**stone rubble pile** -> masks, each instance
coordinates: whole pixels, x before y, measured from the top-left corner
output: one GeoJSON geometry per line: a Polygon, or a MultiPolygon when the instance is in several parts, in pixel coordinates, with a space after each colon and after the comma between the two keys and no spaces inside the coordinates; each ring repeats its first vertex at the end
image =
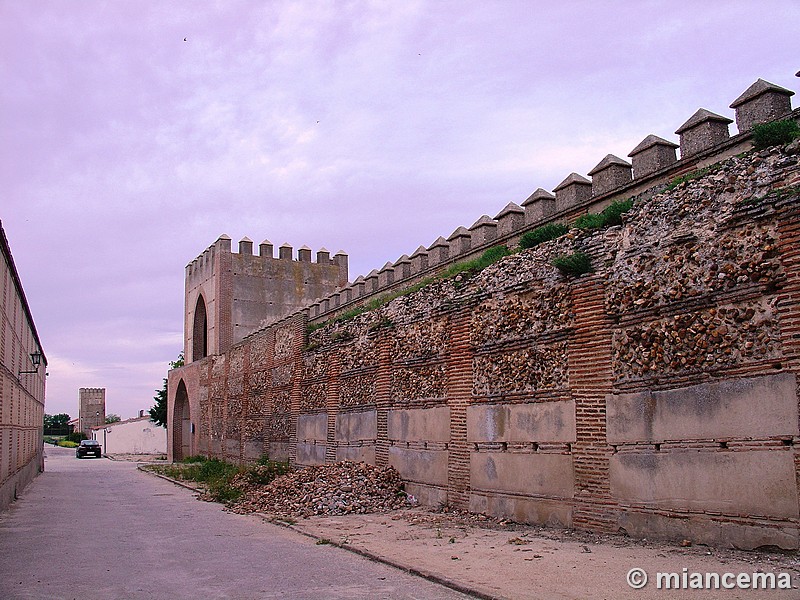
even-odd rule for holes
{"type": "Polygon", "coordinates": [[[382,512],[407,507],[413,499],[403,491],[403,483],[398,472],[392,467],[382,468],[367,464],[344,461],[336,463],[302,468],[277,478],[267,485],[258,485],[245,478],[233,481],[233,485],[242,489],[243,495],[230,507],[234,512],[243,513],[260,512],[289,517],[307,517],[315,515],[337,515],[382,512]]]}

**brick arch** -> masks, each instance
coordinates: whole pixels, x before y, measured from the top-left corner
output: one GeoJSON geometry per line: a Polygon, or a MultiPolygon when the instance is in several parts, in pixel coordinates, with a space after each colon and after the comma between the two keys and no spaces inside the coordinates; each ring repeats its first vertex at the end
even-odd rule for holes
{"type": "Polygon", "coordinates": [[[192,351],[192,361],[198,360],[208,355],[208,322],[206,305],[202,294],[199,294],[194,312],[194,319],[192,333],[193,344],[192,351]]]}
{"type": "Polygon", "coordinates": [[[185,383],[181,378],[177,388],[173,408],[172,430],[173,430],[172,446],[173,450],[173,461],[176,462],[180,461],[192,454],[192,427],[190,413],[189,399],[185,383]]]}

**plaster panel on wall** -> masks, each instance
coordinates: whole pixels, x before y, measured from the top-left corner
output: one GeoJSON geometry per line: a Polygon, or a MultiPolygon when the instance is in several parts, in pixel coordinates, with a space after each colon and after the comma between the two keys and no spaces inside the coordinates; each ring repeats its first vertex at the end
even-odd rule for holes
{"type": "Polygon", "coordinates": [[[790,373],[779,374],[702,384],[678,389],[607,396],[607,434],[609,443],[614,444],[629,442],[726,438],[761,438],[775,436],[798,436],[798,406],[795,375],[790,373]]]}
{"type": "Polygon", "coordinates": [[[355,462],[363,462],[371,464],[376,464],[375,455],[375,446],[341,446],[336,448],[336,461],[342,461],[347,460],[355,462]]]}
{"type": "Polygon", "coordinates": [[[467,408],[467,436],[469,442],[558,442],[567,443],[575,441],[575,405],[573,400],[543,402],[532,404],[508,404],[472,405],[467,408]]]}
{"type": "Polygon", "coordinates": [[[649,539],[665,539],[670,540],[691,539],[695,545],[704,544],[748,550],[754,550],[764,546],[774,546],[788,550],[796,550],[800,541],[800,533],[796,525],[778,528],[764,525],[726,522],[701,514],[673,516],[635,509],[620,512],[618,526],[634,537],[645,537],[649,539]]]}
{"type": "Polygon", "coordinates": [[[469,504],[470,512],[510,519],[518,523],[534,523],[560,527],[572,527],[572,507],[563,501],[535,498],[526,498],[515,496],[505,496],[496,493],[488,494],[474,492],[470,495],[469,504]]]}
{"type": "Polygon", "coordinates": [[[327,438],[327,413],[311,414],[299,415],[297,426],[297,440],[316,440],[325,441],[327,438]]]}
{"type": "Polygon", "coordinates": [[[472,488],[479,490],[541,495],[568,498],[574,495],[574,481],[572,456],[563,454],[524,453],[482,453],[472,452],[470,458],[470,480],[472,488]]]}
{"type": "Polygon", "coordinates": [[[450,438],[450,408],[445,406],[423,409],[407,409],[389,410],[388,415],[388,436],[389,440],[412,441],[427,441],[448,442],[450,438]]]}
{"type": "Polygon", "coordinates": [[[389,465],[394,467],[400,474],[402,478],[418,482],[444,486],[447,486],[447,471],[448,451],[423,450],[402,448],[393,446],[389,448],[389,465]]]}
{"type": "Polygon", "coordinates": [[[610,487],[612,496],[620,502],[645,505],[663,509],[696,510],[727,514],[794,518],[798,517],[798,498],[793,454],[789,451],[723,451],[715,452],[686,450],[682,451],[639,453],[620,453],[612,456],[610,462],[610,487]]]}
{"type": "Polygon", "coordinates": [[[326,445],[322,444],[314,444],[303,442],[298,442],[297,447],[296,460],[297,464],[306,465],[315,465],[324,464],[325,462],[326,445]]]}
{"type": "Polygon", "coordinates": [[[340,413],[336,416],[336,424],[335,435],[337,441],[375,440],[377,437],[377,410],[340,413]]]}

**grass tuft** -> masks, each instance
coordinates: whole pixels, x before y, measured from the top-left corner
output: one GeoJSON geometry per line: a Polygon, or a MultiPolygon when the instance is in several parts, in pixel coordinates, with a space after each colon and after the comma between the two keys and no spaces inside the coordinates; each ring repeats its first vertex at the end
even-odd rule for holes
{"type": "Polygon", "coordinates": [[[562,255],[554,258],[550,263],[560,270],[562,274],[570,276],[578,276],[591,271],[591,262],[589,256],[582,252],[576,252],[570,255],[562,255]]]}

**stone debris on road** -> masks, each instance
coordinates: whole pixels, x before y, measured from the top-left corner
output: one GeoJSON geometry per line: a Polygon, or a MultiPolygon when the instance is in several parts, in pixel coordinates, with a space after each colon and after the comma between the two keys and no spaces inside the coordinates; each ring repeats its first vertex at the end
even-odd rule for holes
{"type": "Polygon", "coordinates": [[[264,485],[255,483],[252,477],[237,476],[231,484],[243,491],[241,497],[229,507],[232,511],[240,513],[260,512],[289,517],[306,517],[314,515],[331,515],[362,514],[388,511],[409,506],[413,499],[404,492],[403,483],[398,472],[392,467],[382,468],[367,464],[344,461],[339,463],[306,467],[283,475],[264,485]]]}

